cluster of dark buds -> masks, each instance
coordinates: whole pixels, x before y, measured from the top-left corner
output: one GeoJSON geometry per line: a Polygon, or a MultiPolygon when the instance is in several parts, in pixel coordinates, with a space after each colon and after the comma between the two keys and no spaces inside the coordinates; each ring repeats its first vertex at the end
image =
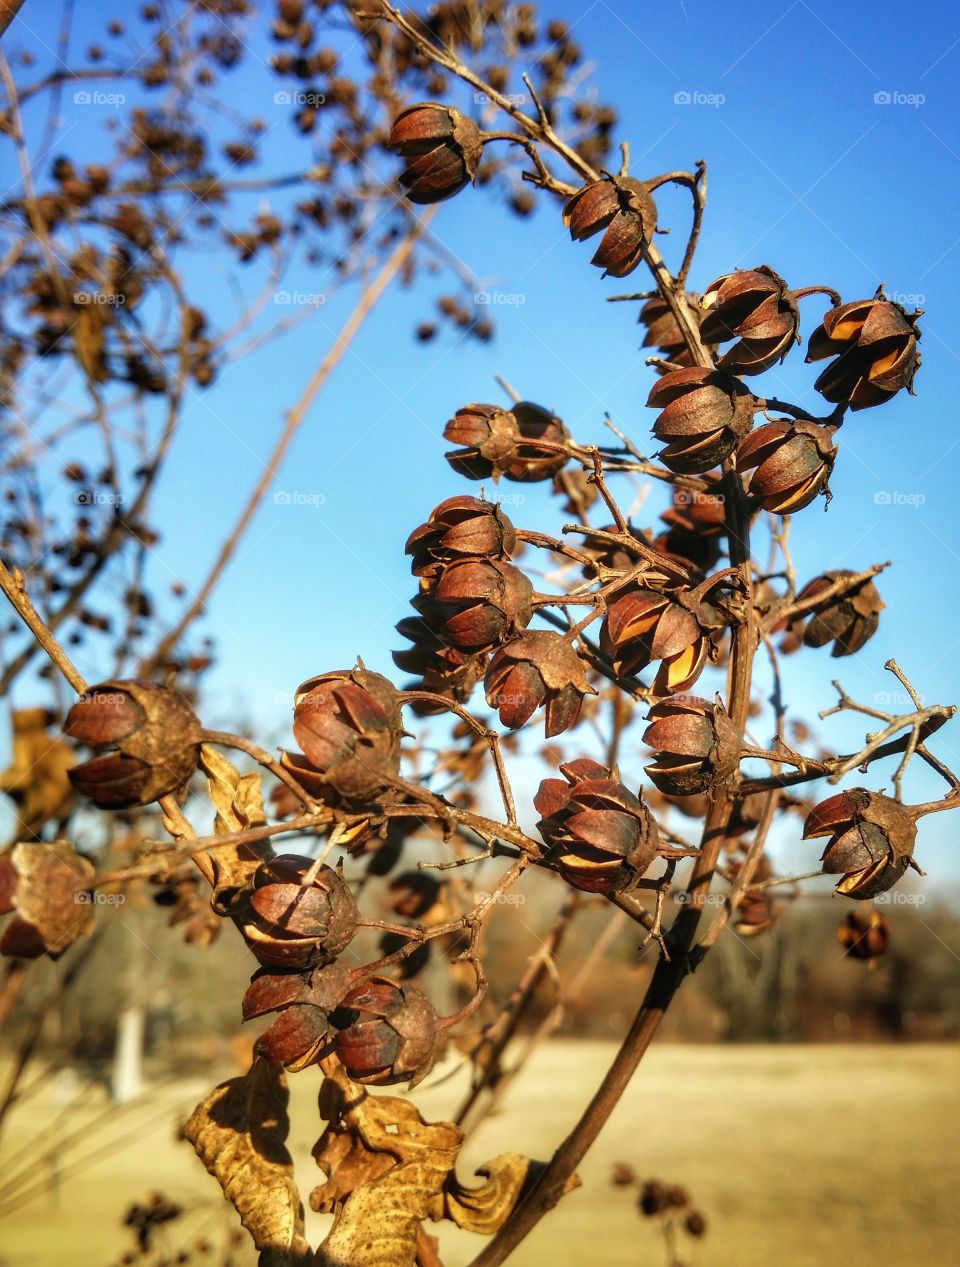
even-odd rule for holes
{"type": "Polygon", "coordinates": [[[559,766],[563,779],[544,779],[533,801],[542,817],[536,827],[549,848],[547,857],[570,885],[587,892],[614,893],[630,888],[646,872],[658,854],[659,834],[656,822],[642,801],[613,776],[609,768],[584,757],[559,766]]]}
{"type": "Polygon", "coordinates": [[[507,409],[491,404],[472,404],[462,407],[446,425],[443,434],[445,439],[459,446],[445,455],[453,469],[467,478],[476,480],[505,478],[517,482],[534,482],[552,479],[568,461],[566,449],[570,435],[562,420],[550,411],[530,402],[521,401],[507,409]]]}
{"type": "Polygon", "coordinates": [[[860,788],[854,788],[829,798],[815,806],[805,820],[803,838],[830,837],[821,859],[824,873],[841,876],[835,891],[855,899],[866,900],[890,889],[899,881],[910,866],[920,872],[912,857],[917,833],[916,816],[910,808],[883,794],[860,788]]]}
{"type": "Polygon", "coordinates": [[[64,726],[64,734],[95,749],[98,755],[68,771],[73,786],[100,808],[116,810],[149,803],[182,787],[196,768],[202,735],[202,725],[184,697],[175,691],[150,682],[127,680],[103,682],[89,689],[68,712],[64,726]]]}

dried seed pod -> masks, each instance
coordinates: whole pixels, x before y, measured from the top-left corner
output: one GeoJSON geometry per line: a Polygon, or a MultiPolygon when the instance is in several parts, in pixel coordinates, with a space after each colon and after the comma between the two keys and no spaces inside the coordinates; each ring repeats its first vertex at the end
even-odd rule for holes
{"type": "MultiPolygon", "coordinates": [[[[414,643],[412,647],[393,653],[393,660],[399,668],[414,675],[423,690],[447,696],[459,702],[466,701],[484,674],[487,658],[485,653],[479,654],[464,652],[441,640],[422,617],[409,617],[397,623],[397,631],[414,643]]],[[[410,706],[416,712],[431,711],[428,705],[414,703],[410,706]]]]}
{"type": "Polygon", "coordinates": [[[647,185],[632,178],[606,175],[602,179],[587,184],[566,201],[563,211],[563,221],[574,241],[583,241],[605,229],[603,236],[591,263],[615,277],[627,276],[639,264],[656,228],[658,211],[647,185]]]}
{"type": "Polygon", "coordinates": [[[509,559],[516,547],[516,534],[513,524],[497,505],[471,496],[456,496],[441,502],[432,512],[427,522],[417,527],[406,540],[405,552],[412,557],[411,569],[414,575],[423,578],[434,578],[444,565],[466,558],[509,559]]]}
{"type": "Polygon", "coordinates": [[[453,196],[476,178],[483,150],[483,135],[475,123],[455,108],[436,103],[422,103],[403,110],[393,123],[388,144],[409,162],[399,178],[412,202],[423,205],[435,203],[453,196]]]}
{"type": "Polygon", "coordinates": [[[47,954],[52,959],[58,959],[79,936],[92,931],[94,921],[89,892],[83,892],[81,886],[95,877],[95,867],[67,841],[14,843],[0,855],[0,918],[13,915],[0,936],[0,955],[33,960],[47,954]]]}
{"type": "Polygon", "coordinates": [[[685,796],[706,792],[730,779],[738,767],[741,745],[737,730],[720,704],[688,695],[678,695],[658,702],[650,709],[646,718],[652,723],[643,734],[643,741],[655,751],[655,761],[644,768],[657,788],[669,796],[685,796]]]}
{"type": "Polygon", "coordinates": [[[706,663],[710,646],[708,634],[691,611],[665,594],[637,587],[621,595],[610,607],[602,625],[600,640],[601,648],[611,657],[616,674],[632,676],[657,659],[661,662],[652,690],[664,694],[685,690],[697,679],[706,663]]]}
{"type": "Polygon", "coordinates": [[[485,684],[487,704],[498,710],[501,723],[513,729],[522,726],[540,706],[545,705],[545,736],[549,738],[566,730],[577,721],[584,696],[597,693],[587,680],[582,661],[571,643],[560,634],[544,631],[528,632],[495,653],[487,670],[485,684]]]}
{"type": "Polygon", "coordinates": [[[679,474],[701,474],[720,464],[730,455],[752,426],[755,401],[751,393],[732,375],[720,370],[692,367],[668,372],[655,384],[648,397],[647,406],[661,410],[652,428],[656,438],[668,446],[658,456],[669,469],[679,474]]]}
{"type": "Polygon", "coordinates": [[[468,559],[445,567],[428,591],[413,599],[413,604],[440,641],[448,642],[460,650],[474,653],[490,650],[523,631],[532,617],[533,587],[526,575],[511,564],[488,560],[468,559]]]}
{"type": "Polygon", "coordinates": [[[916,323],[920,313],[908,314],[901,306],[886,299],[881,288],[873,299],[857,301],[830,309],[810,338],[806,362],[836,357],[821,373],[814,386],[831,404],[848,404],[854,410],[882,404],[904,388],[913,395],[912,384],[921,360],[917,343],[920,336],[916,323]]]}
{"type": "Polygon", "coordinates": [[[305,682],[296,691],[293,730],[297,742],[311,765],[307,768],[284,755],[284,764],[294,767],[294,773],[313,794],[332,804],[358,805],[375,800],[399,771],[402,725],[397,691],[386,678],[361,668],[324,673],[305,682]]]}
{"type": "MultiPolygon", "coordinates": [[[[654,348],[674,365],[680,367],[691,366],[693,362],[681,329],[669,306],[659,295],[653,295],[641,305],[638,321],[647,329],[642,346],[646,348],[654,348]]],[[[703,315],[698,295],[687,291],[685,298],[695,322],[699,323],[703,315]]],[[[658,366],[658,373],[669,373],[658,366]]]]}
{"type": "Polygon", "coordinates": [[[325,866],[307,882],[314,865],[313,859],[296,855],[282,855],[261,864],[254,875],[252,891],[248,895],[248,910],[238,917],[240,930],[257,959],[265,966],[298,971],[330,963],[352,941],[360,914],[349,887],[337,871],[325,866]]]}
{"type": "Polygon", "coordinates": [[[394,913],[405,919],[420,921],[437,903],[440,897],[442,885],[435,877],[424,871],[404,872],[392,880],[388,887],[392,896],[390,905],[394,913]]]}
{"type": "Polygon", "coordinates": [[[337,1029],[333,1047],[351,1079],[364,1084],[385,1085],[408,1081],[412,1087],[420,1082],[432,1068],[437,1053],[438,1017],[428,999],[417,989],[381,976],[377,976],[347,992],[330,1019],[337,1029]]]}
{"type": "Polygon", "coordinates": [[[544,779],[533,802],[542,817],[536,827],[549,848],[548,858],[568,883],[583,891],[611,894],[631,887],[648,869],[658,854],[659,834],[655,820],[639,798],[612,776],[610,769],[586,758],[560,765],[562,779],[544,779]]]}
{"type": "MultiPolygon", "coordinates": [[[[832,657],[839,657],[854,654],[874,635],[879,623],[879,615],[885,606],[872,580],[866,580],[854,589],[826,600],[822,606],[814,607],[812,616],[804,628],[803,643],[811,647],[820,647],[833,642],[832,657]]],[[[827,572],[807,584],[797,596],[801,599],[811,598],[843,578],[856,575],[850,569],[840,569],[827,572]]]]}
{"type": "Polygon", "coordinates": [[[738,341],[721,357],[718,366],[746,375],[757,374],[784,360],[794,343],[799,341],[799,315],[795,300],[783,279],[767,266],[761,266],[755,270],[740,270],[719,278],[706,288],[701,300],[704,315],[699,333],[705,342],[719,344],[734,338],[738,341]]]}
{"type": "Polygon", "coordinates": [[[660,552],[685,562],[704,575],[716,565],[722,554],[722,544],[725,527],[724,497],[721,493],[693,491],[682,487],[672,486],[672,506],[659,517],[667,526],[667,530],[655,539],[654,546],[660,552]]]}
{"type": "Polygon", "coordinates": [[[185,698],[177,692],[154,683],[131,680],[106,681],[93,687],[70,709],[64,724],[64,733],[102,753],[68,771],[72,785],[101,808],[120,809],[149,803],[181,787],[195,771],[203,727],[185,698]]]}
{"type": "Polygon", "coordinates": [[[866,916],[854,911],[849,912],[837,930],[837,938],[848,957],[863,961],[873,961],[885,954],[889,946],[890,926],[887,917],[872,909],[866,916]]]}
{"type": "Polygon", "coordinates": [[[463,407],[444,429],[444,437],[464,447],[445,454],[453,469],[470,479],[504,478],[517,482],[534,482],[554,478],[568,460],[567,445],[571,438],[561,419],[550,411],[530,402],[517,402],[508,411],[494,405],[476,404],[463,407]]]}
{"type": "Polygon", "coordinates": [[[821,492],[829,499],[828,482],[837,452],[829,429],[804,420],[782,419],[759,426],[741,443],[737,455],[737,468],[741,473],[751,471],[746,489],[766,511],[778,514],[789,514],[808,506],[821,492]]]}
{"type": "Polygon", "coordinates": [[[329,1044],[329,1014],[349,987],[350,971],[339,961],[313,972],[273,972],[265,968],[255,973],[243,999],[243,1021],[277,1013],[277,1017],[257,1039],[256,1052],[296,1073],[316,1062],[329,1044]]]}
{"type": "Polygon", "coordinates": [[[808,815],[803,828],[803,839],[830,837],[821,858],[823,873],[841,875],[836,892],[859,900],[866,900],[890,889],[900,880],[910,865],[919,870],[912,858],[917,832],[915,816],[911,809],[884,795],[861,788],[854,788],[820,802],[808,815]]]}

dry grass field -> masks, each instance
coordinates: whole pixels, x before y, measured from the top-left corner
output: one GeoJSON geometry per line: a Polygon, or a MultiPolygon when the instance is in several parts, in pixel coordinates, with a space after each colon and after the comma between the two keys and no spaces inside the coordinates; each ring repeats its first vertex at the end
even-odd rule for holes
{"type": "MultiPolygon", "coordinates": [[[[661,1047],[653,1049],[582,1172],[584,1187],[567,1198],[513,1257],[517,1267],[659,1267],[664,1258],[656,1227],[636,1214],[630,1192],[615,1189],[608,1180],[613,1161],[629,1161],[641,1175],[685,1184],[710,1221],[709,1235],[687,1260],[699,1267],[951,1267],[960,1260],[960,1145],[960,1069],[955,1046],[661,1047]]],[[[175,1127],[205,1089],[199,1080],[168,1085],[138,1105],[105,1119],[103,1101],[69,1106],[63,1080],[53,1081],[14,1116],[0,1176],[10,1174],[29,1138],[39,1133],[51,1153],[37,1177],[46,1190],[0,1221],[0,1267],[108,1267],[131,1242],[119,1225],[125,1205],[158,1189],[189,1207],[189,1229],[215,1233],[229,1214],[187,1145],[175,1141],[175,1127]],[[99,1149],[101,1155],[70,1179],[70,1162],[99,1149]],[[68,1134],[77,1138],[59,1150],[63,1179],[51,1188],[59,1142],[68,1134]]],[[[549,1044],[511,1089],[501,1114],[486,1121],[464,1154],[463,1174],[489,1156],[516,1148],[544,1158],[562,1130],[569,1127],[614,1050],[608,1043],[549,1044]]],[[[304,1192],[316,1181],[309,1149],[316,1132],[315,1095],[319,1077],[313,1069],[292,1079],[293,1151],[304,1192]]],[[[425,1114],[440,1116],[458,1099],[463,1083],[457,1076],[416,1093],[425,1114]]],[[[481,1242],[455,1230],[441,1234],[446,1267],[464,1267],[481,1242]]],[[[325,1220],[313,1218],[314,1241],[320,1239],[325,1220]]]]}

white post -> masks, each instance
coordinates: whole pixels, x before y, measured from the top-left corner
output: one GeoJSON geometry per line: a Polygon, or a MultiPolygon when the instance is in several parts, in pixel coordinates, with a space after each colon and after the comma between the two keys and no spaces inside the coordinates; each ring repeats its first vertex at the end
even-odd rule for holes
{"type": "Polygon", "coordinates": [[[125,1103],[139,1096],[143,1090],[142,1063],[144,1036],[144,1009],[137,1004],[124,1009],[118,1017],[114,1060],[111,1081],[112,1097],[115,1103],[125,1103]]]}

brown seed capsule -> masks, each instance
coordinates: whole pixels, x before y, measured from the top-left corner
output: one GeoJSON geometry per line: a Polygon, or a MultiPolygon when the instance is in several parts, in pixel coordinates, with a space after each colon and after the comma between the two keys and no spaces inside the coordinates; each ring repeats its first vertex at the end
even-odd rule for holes
{"type": "MultiPolygon", "coordinates": [[[[803,636],[804,644],[811,647],[820,647],[833,642],[832,657],[841,657],[855,653],[874,635],[879,623],[879,616],[884,606],[876,587],[870,580],[866,580],[855,589],[826,600],[822,607],[814,607],[812,616],[806,625],[803,636]]],[[[809,599],[839,580],[855,575],[851,570],[842,569],[827,572],[807,584],[798,595],[798,599],[809,599]]]]}
{"type": "Polygon", "coordinates": [[[806,359],[807,363],[837,357],[819,376],[814,386],[830,403],[847,404],[854,410],[882,404],[904,387],[912,394],[913,380],[921,361],[917,344],[920,334],[916,324],[919,312],[909,315],[901,306],[886,299],[881,290],[872,298],[831,308],[825,315],[822,324],[811,335],[806,359]]]}
{"type": "Polygon", "coordinates": [[[597,693],[587,680],[582,661],[574,648],[561,634],[544,631],[528,632],[495,653],[486,672],[485,687],[487,703],[498,711],[501,723],[513,729],[522,726],[539,706],[546,705],[545,736],[549,738],[566,730],[577,720],[584,696],[597,693]]]}
{"type": "Polygon", "coordinates": [[[708,635],[692,612],[666,595],[637,587],[622,595],[610,606],[601,629],[600,646],[612,659],[615,673],[632,676],[657,659],[661,662],[652,690],[661,695],[687,689],[699,676],[707,661],[710,645],[708,635]]]}
{"type": "Polygon", "coordinates": [[[386,678],[361,668],[324,673],[305,682],[296,690],[293,733],[310,764],[309,770],[296,762],[295,774],[313,794],[332,804],[362,804],[376,798],[399,772],[402,725],[397,691],[386,678]]]}
{"type": "Polygon", "coordinates": [[[353,939],[359,918],[359,911],[349,888],[338,872],[325,866],[307,882],[314,865],[312,859],[295,855],[281,855],[262,864],[254,874],[253,889],[249,896],[249,910],[237,918],[241,932],[257,959],[266,966],[298,971],[330,963],[353,939]]]}
{"type": "Polygon", "coordinates": [[[334,1040],[335,1052],[352,1080],[365,1084],[386,1085],[408,1081],[412,1087],[420,1082],[432,1068],[437,1052],[438,1018],[431,1004],[421,992],[406,984],[401,985],[385,977],[377,976],[347,993],[330,1018],[338,1031],[334,1040]]]}
{"type": "Polygon", "coordinates": [[[815,806],[804,823],[803,839],[830,837],[821,859],[824,873],[841,875],[836,892],[860,900],[866,900],[888,890],[900,880],[909,866],[917,867],[912,858],[917,832],[915,816],[909,808],[887,796],[861,788],[854,788],[829,798],[815,806]]]}
{"type": "Polygon", "coordinates": [[[460,650],[474,653],[490,650],[525,630],[532,616],[533,587],[526,575],[511,564],[478,559],[467,559],[447,566],[437,577],[430,589],[413,600],[413,605],[439,639],[448,642],[460,650]]]}
{"type": "Polygon", "coordinates": [[[885,916],[872,909],[865,917],[855,911],[850,911],[837,929],[837,938],[848,957],[863,961],[872,961],[884,955],[889,947],[890,931],[889,923],[885,916]]]}
{"type": "Polygon", "coordinates": [[[719,366],[739,374],[757,374],[782,361],[798,339],[799,315],[795,300],[783,280],[766,265],[753,270],[742,270],[720,277],[705,290],[700,303],[705,314],[700,327],[700,335],[705,342],[719,344],[734,338],[738,341],[720,358],[719,366]]]}
{"type": "Polygon", "coordinates": [[[466,558],[481,558],[495,560],[508,560],[516,547],[516,534],[513,524],[497,505],[471,496],[456,496],[441,502],[432,512],[427,522],[414,529],[406,542],[405,551],[412,556],[411,569],[414,575],[423,578],[435,578],[445,565],[466,558]]]}
{"type": "Polygon", "coordinates": [[[699,492],[675,486],[672,490],[672,505],[659,517],[667,526],[667,531],[656,538],[653,544],[657,550],[687,563],[704,575],[718,563],[722,553],[722,541],[725,525],[724,499],[721,493],[699,492]]]}
{"type": "Polygon", "coordinates": [[[0,854],[0,918],[12,915],[0,934],[0,955],[32,960],[45,955],[54,960],[59,958],[81,934],[91,933],[94,922],[90,894],[82,891],[83,882],[95,879],[95,868],[66,840],[15,843],[0,854]]]}
{"type": "Polygon", "coordinates": [[[107,681],[91,688],[68,712],[63,733],[103,753],[69,771],[70,781],[77,790],[103,808],[120,809],[151,802],[181,787],[195,771],[203,727],[184,697],[177,692],[147,681],[107,681]]]}
{"type": "Polygon", "coordinates": [[[655,761],[644,768],[657,788],[668,795],[683,796],[706,792],[730,779],[738,767],[741,745],[737,730],[720,704],[688,695],[679,695],[656,703],[646,716],[651,723],[643,735],[643,741],[655,751],[655,761]]]}
{"type": "MultiPolygon", "coordinates": [[[[639,315],[639,322],[647,329],[642,346],[646,348],[654,348],[666,359],[678,367],[691,366],[693,362],[681,329],[669,306],[659,295],[654,295],[642,304],[639,315]]],[[[703,315],[698,295],[688,292],[685,297],[695,323],[699,323],[703,315]]],[[[670,373],[657,366],[658,373],[670,373]]]]}
{"type": "Polygon", "coordinates": [[[752,472],[747,483],[747,490],[766,511],[778,514],[789,514],[808,506],[821,492],[829,499],[828,482],[837,452],[830,433],[826,428],[805,420],[781,419],[757,427],[740,445],[736,458],[738,472],[752,472]]]}
{"type": "Polygon", "coordinates": [[[456,194],[476,177],[483,150],[483,135],[475,123],[455,108],[436,103],[422,103],[402,111],[395,120],[387,144],[408,160],[408,165],[399,178],[412,202],[423,205],[439,202],[456,194]]]}
{"type": "Polygon", "coordinates": [[[243,999],[243,1020],[247,1021],[275,1013],[277,1017],[257,1039],[256,1052],[296,1073],[316,1062],[329,1044],[329,1015],[349,986],[350,973],[344,964],[334,962],[314,972],[273,972],[265,968],[254,975],[243,999]]]}
{"type": "Polygon", "coordinates": [[[560,765],[564,779],[544,779],[533,802],[542,817],[536,827],[550,849],[547,856],[567,882],[582,891],[611,894],[631,887],[648,869],[658,854],[659,835],[656,822],[638,797],[611,776],[610,769],[586,758],[560,765]]]}
{"type": "Polygon", "coordinates": [[[447,423],[443,433],[445,439],[459,447],[445,455],[453,469],[471,479],[498,479],[517,455],[521,440],[520,431],[513,413],[498,406],[489,404],[470,404],[458,410],[455,416],[447,423]]]}
{"type": "Polygon", "coordinates": [[[603,236],[591,263],[604,269],[605,273],[617,277],[627,276],[639,264],[656,228],[657,210],[648,186],[632,178],[608,176],[586,185],[566,201],[563,212],[563,221],[574,241],[582,241],[605,229],[603,236]]]}
{"type": "Polygon", "coordinates": [[[656,438],[668,446],[658,455],[669,469],[679,474],[701,474],[718,465],[730,455],[752,426],[755,401],[752,395],[732,374],[694,366],[665,374],[654,386],[648,397],[647,406],[661,410],[652,428],[656,438]]]}
{"type": "MultiPolygon", "coordinates": [[[[399,668],[414,675],[423,690],[449,697],[460,702],[466,701],[483,675],[486,667],[486,654],[477,654],[464,652],[441,640],[422,617],[409,617],[397,623],[397,631],[414,643],[412,647],[393,653],[393,660],[399,668]]],[[[410,706],[416,711],[431,711],[428,706],[415,703],[410,706]]]]}
{"type": "Polygon", "coordinates": [[[440,896],[442,886],[438,880],[427,872],[416,871],[403,873],[392,880],[388,887],[391,894],[391,908],[394,913],[405,919],[420,921],[436,904],[440,896]]]}

